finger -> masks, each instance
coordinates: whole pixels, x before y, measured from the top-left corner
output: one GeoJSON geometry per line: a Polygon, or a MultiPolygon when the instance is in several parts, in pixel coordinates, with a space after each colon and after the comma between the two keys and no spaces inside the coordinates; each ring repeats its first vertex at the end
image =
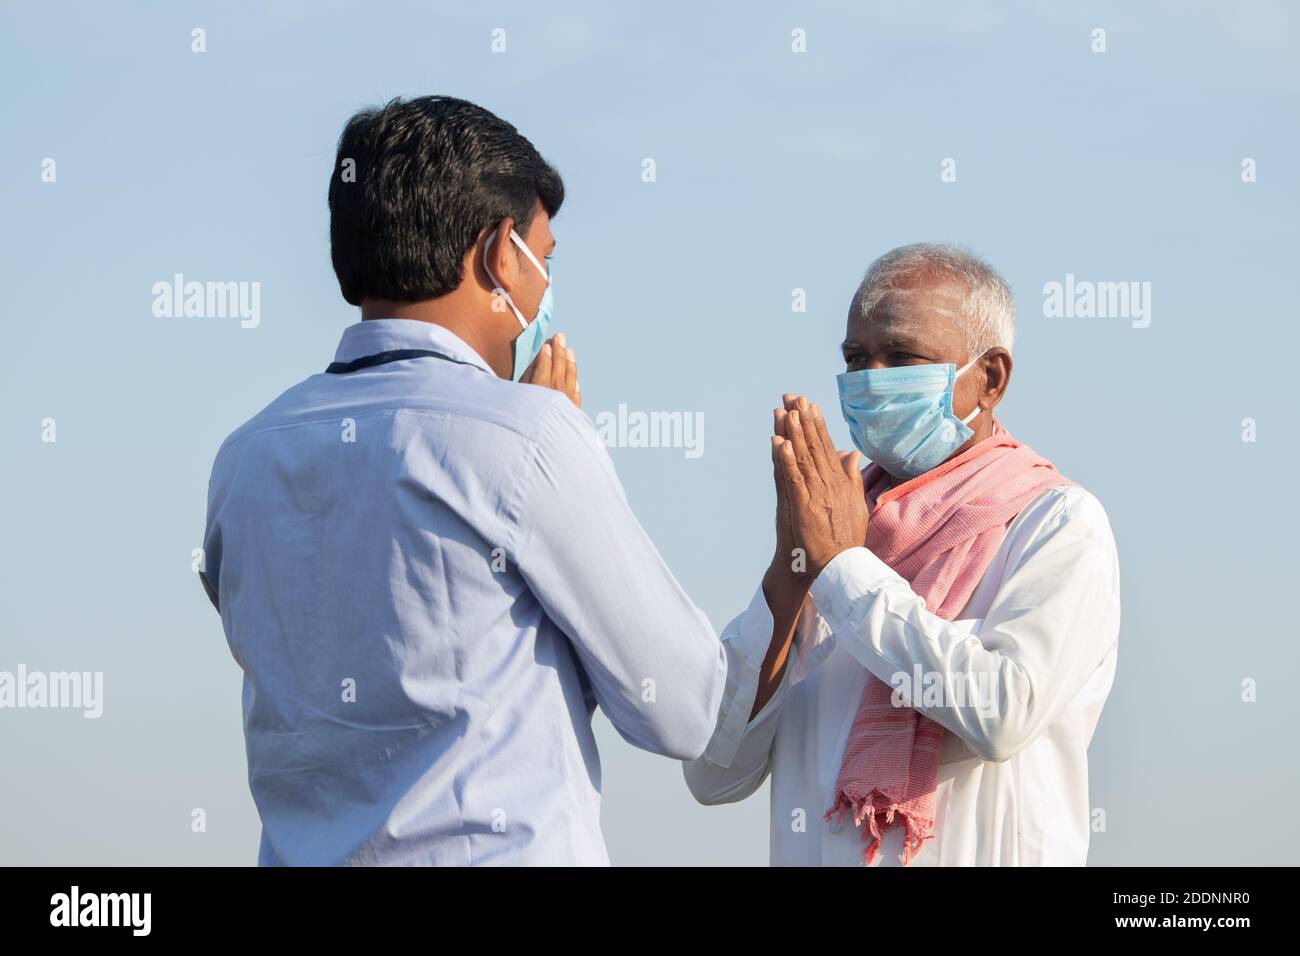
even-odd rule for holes
{"type": "Polygon", "coordinates": [[[788,516],[790,501],[790,487],[786,477],[782,459],[782,446],[788,443],[785,438],[778,436],[773,436],[771,440],[771,446],[774,475],[777,497],[777,508],[779,517],[783,515],[788,516]]]}
{"type": "Polygon", "coordinates": [[[577,373],[576,356],[573,349],[567,347],[566,352],[567,361],[566,370],[566,376],[564,390],[566,394],[572,396],[576,393],[577,379],[577,373]]]}
{"type": "Polygon", "coordinates": [[[564,340],[564,332],[556,332],[551,338],[551,344],[554,348],[554,355],[551,360],[556,364],[551,369],[551,380],[554,384],[556,389],[564,389],[564,379],[568,374],[567,370],[568,360],[568,342],[564,340]]]}
{"type": "Polygon", "coordinates": [[[785,439],[779,436],[773,436],[771,440],[771,455],[773,467],[774,483],[776,488],[778,513],[780,513],[783,507],[788,507],[786,484],[780,456],[780,448],[785,439]]]}
{"type": "Polygon", "coordinates": [[[804,503],[809,499],[809,494],[803,475],[796,459],[792,441],[776,439],[781,442],[778,447],[778,452],[783,478],[785,482],[787,491],[787,499],[791,506],[804,503]]]}
{"type": "Polygon", "coordinates": [[[860,456],[856,450],[842,455],[842,460],[848,479],[848,493],[850,497],[849,503],[852,513],[859,513],[863,515],[864,523],[863,528],[870,520],[870,508],[865,489],[860,456]]]}
{"type": "Polygon", "coordinates": [[[550,342],[544,344],[522,379],[527,382],[545,386],[549,385],[551,376],[552,350],[550,342]]]}
{"type": "Polygon", "coordinates": [[[554,389],[557,366],[563,356],[564,340],[563,333],[558,333],[547,340],[546,344],[549,348],[549,358],[546,377],[542,378],[539,374],[538,383],[554,389]]]}
{"type": "Polygon", "coordinates": [[[819,405],[813,405],[816,413],[816,423],[822,447],[825,453],[825,457],[829,467],[833,469],[837,458],[843,461],[843,455],[837,450],[834,442],[829,434],[824,416],[819,405]]]}
{"type": "Polygon", "coordinates": [[[773,410],[774,420],[774,435],[784,438],[786,434],[786,419],[787,413],[784,408],[778,408],[773,410]]]}
{"type": "Polygon", "coordinates": [[[810,489],[822,486],[823,482],[812,459],[807,443],[801,415],[798,409],[788,412],[787,425],[787,438],[792,447],[791,453],[797,466],[802,474],[803,482],[810,489]]]}
{"type": "MultiPolygon", "coordinates": [[[[807,427],[811,421],[813,405],[809,402],[805,396],[796,394],[789,394],[785,396],[787,403],[787,413],[796,411],[800,413],[799,418],[801,425],[804,429],[804,443],[808,448],[810,455],[814,455],[814,435],[807,427]]],[[[812,460],[819,469],[818,476],[822,478],[824,483],[828,476],[821,470],[822,466],[818,464],[814,456],[812,460]]]]}
{"type": "MultiPolygon", "coordinates": [[[[792,546],[793,534],[790,516],[790,496],[781,461],[780,446],[784,443],[784,439],[774,435],[771,440],[771,448],[776,496],[776,527],[778,548],[782,547],[783,542],[792,546]]],[[[782,554],[782,560],[793,560],[793,556],[782,554]]]]}
{"type": "Polygon", "coordinates": [[[563,391],[567,376],[567,369],[569,364],[568,355],[568,349],[559,342],[559,335],[552,340],[552,354],[551,377],[547,384],[552,388],[559,391],[563,391]]]}
{"type": "Polygon", "coordinates": [[[816,422],[823,446],[827,453],[828,459],[839,455],[834,442],[829,435],[826,425],[825,419],[819,405],[814,405],[814,409],[817,415],[816,422]]]}
{"type": "Polygon", "coordinates": [[[793,393],[785,393],[783,396],[783,406],[787,412],[797,409],[799,400],[802,397],[793,393]]]}
{"type": "Polygon", "coordinates": [[[580,382],[575,380],[574,390],[571,397],[576,407],[580,409],[582,408],[582,404],[580,382]]]}
{"type": "Polygon", "coordinates": [[[820,421],[821,416],[819,406],[811,404],[805,413],[800,415],[800,420],[803,424],[809,451],[819,475],[825,484],[830,487],[839,479],[840,473],[833,446],[826,434],[824,423],[820,421]]]}

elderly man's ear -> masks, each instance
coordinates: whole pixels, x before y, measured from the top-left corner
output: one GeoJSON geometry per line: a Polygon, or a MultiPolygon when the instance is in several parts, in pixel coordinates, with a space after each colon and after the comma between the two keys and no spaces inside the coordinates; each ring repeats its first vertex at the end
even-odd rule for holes
{"type": "Polygon", "coordinates": [[[993,408],[999,403],[1008,386],[1012,368],[1012,359],[1010,354],[1005,348],[995,347],[987,351],[979,363],[985,375],[984,383],[980,396],[981,403],[987,408],[993,408]]]}

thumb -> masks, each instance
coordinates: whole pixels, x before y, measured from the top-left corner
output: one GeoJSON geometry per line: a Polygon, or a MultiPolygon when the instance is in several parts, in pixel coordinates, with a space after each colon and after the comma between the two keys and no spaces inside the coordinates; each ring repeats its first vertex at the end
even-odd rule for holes
{"type": "Polygon", "coordinates": [[[840,454],[842,465],[848,478],[856,487],[862,488],[863,481],[860,464],[860,453],[855,451],[840,454]]]}

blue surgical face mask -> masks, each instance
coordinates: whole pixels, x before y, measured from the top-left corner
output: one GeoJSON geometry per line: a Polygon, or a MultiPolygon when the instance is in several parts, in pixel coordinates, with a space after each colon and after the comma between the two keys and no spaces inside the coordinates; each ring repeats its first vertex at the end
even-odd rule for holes
{"type": "Polygon", "coordinates": [[[920,475],[942,463],[974,434],[967,424],[981,411],[979,405],[964,419],[956,419],[951,405],[956,379],[976,363],[978,356],[959,370],[953,363],[915,365],[845,372],[837,376],[842,413],[850,427],[853,443],[867,458],[896,478],[907,480],[920,475]]]}
{"type": "Polygon", "coordinates": [[[523,329],[514,341],[514,359],[513,380],[518,382],[549,337],[553,311],[553,297],[549,257],[547,267],[543,267],[517,233],[512,229],[509,237],[547,281],[547,286],[532,322],[527,321],[487,266],[488,256],[487,252],[497,234],[495,229],[487,238],[484,248],[484,268],[490,278],[497,287],[496,291],[512,309],[523,329]]]}

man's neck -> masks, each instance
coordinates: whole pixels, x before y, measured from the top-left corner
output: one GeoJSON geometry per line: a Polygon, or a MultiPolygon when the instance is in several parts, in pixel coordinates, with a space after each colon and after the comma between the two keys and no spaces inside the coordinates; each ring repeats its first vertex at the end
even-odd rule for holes
{"type": "Polygon", "coordinates": [[[446,328],[473,349],[493,370],[499,377],[510,378],[512,370],[509,348],[494,350],[482,334],[482,329],[472,322],[465,319],[465,315],[474,315],[473,311],[456,291],[440,298],[415,302],[397,302],[383,299],[367,298],[361,304],[361,317],[363,321],[378,319],[403,319],[424,322],[446,328]]]}

